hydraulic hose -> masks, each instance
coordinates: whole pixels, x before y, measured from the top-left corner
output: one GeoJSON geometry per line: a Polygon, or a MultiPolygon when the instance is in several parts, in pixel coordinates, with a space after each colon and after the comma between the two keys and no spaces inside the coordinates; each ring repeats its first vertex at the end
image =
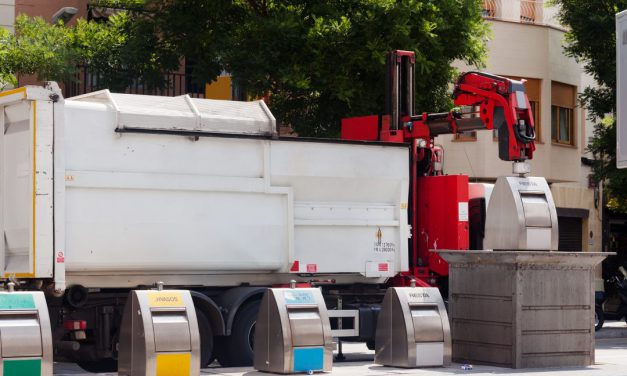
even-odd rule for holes
{"type": "Polygon", "coordinates": [[[528,144],[532,142],[536,139],[536,135],[535,130],[533,127],[526,127],[526,124],[521,124],[514,127],[514,132],[517,139],[521,142],[528,144]],[[521,129],[520,125],[524,125],[526,129],[525,130],[521,129]],[[527,132],[531,133],[529,134],[531,135],[527,135],[527,132]]]}

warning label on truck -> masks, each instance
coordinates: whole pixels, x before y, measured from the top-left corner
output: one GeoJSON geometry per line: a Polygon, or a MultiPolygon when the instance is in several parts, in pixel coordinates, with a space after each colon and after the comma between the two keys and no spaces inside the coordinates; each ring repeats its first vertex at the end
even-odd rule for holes
{"type": "Polygon", "coordinates": [[[462,222],[467,222],[469,217],[469,215],[468,202],[459,202],[458,205],[459,221],[462,222]]]}
{"type": "Polygon", "coordinates": [[[376,240],[374,243],[374,252],[379,253],[394,253],[396,247],[395,243],[381,240],[383,239],[383,233],[381,229],[382,228],[378,228],[375,234],[376,240]]]}
{"type": "Polygon", "coordinates": [[[394,253],[396,249],[396,246],[394,242],[375,242],[374,245],[374,251],[377,253],[394,253]]]}
{"type": "Polygon", "coordinates": [[[149,304],[150,307],[184,307],[183,299],[181,293],[177,292],[155,292],[148,294],[149,304]]]}

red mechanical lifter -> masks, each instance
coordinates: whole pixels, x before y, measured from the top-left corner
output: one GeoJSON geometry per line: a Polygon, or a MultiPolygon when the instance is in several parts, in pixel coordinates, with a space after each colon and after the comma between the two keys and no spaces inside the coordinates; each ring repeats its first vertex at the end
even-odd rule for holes
{"type": "Polygon", "coordinates": [[[514,162],[514,173],[524,174],[529,172],[528,159],[532,159],[535,148],[535,133],[531,108],[522,82],[482,72],[467,72],[458,78],[453,91],[454,105],[461,107],[470,107],[471,111],[464,113],[457,109],[446,113],[430,113],[414,114],[415,52],[398,50],[388,53],[386,66],[385,114],[342,119],[342,139],[404,143],[411,145],[410,162],[410,221],[412,228],[410,270],[394,279],[394,285],[409,285],[409,281],[415,277],[419,285],[436,285],[447,289],[448,264],[436,254],[432,253],[430,249],[469,249],[468,177],[463,175],[443,175],[441,170],[442,150],[434,144],[434,137],[444,134],[455,134],[468,131],[498,129],[499,159],[514,162]]]}

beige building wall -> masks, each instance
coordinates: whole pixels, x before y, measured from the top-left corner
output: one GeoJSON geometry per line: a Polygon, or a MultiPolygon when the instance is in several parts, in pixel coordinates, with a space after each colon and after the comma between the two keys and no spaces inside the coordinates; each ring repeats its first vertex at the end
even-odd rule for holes
{"type": "MultiPolygon", "coordinates": [[[[569,84],[581,91],[583,71],[573,59],[564,56],[561,43],[564,37],[564,32],[548,26],[523,24],[514,22],[491,21],[493,37],[488,43],[489,55],[486,70],[491,73],[508,76],[541,79],[540,121],[535,125],[541,128],[541,139],[536,144],[537,149],[531,162],[532,174],[542,176],[551,182],[579,182],[581,173],[581,135],[585,128],[585,115],[583,109],[578,108],[574,110],[575,146],[555,145],[551,143],[551,81],[569,84]]],[[[478,131],[476,141],[458,141],[451,135],[438,136],[437,142],[443,145],[445,150],[444,168],[448,174],[467,173],[473,178],[490,181],[499,176],[511,174],[511,162],[498,160],[498,145],[490,131],[478,131]]],[[[464,71],[474,68],[458,64],[459,70],[464,71]]]]}
{"type": "MultiPolygon", "coordinates": [[[[564,55],[563,48],[565,32],[555,21],[555,9],[542,6],[536,7],[536,24],[521,23],[521,0],[493,0],[494,18],[489,20],[492,28],[492,37],[488,44],[489,53],[486,71],[500,75],[536,79],[540,80],[540,105],[538,125],[541,129],[541,137],[536,144],[537,148],[531,163],[532,175],[545,177],[550,183],[557,208],[588,209],[588,217],[582,220],[582,250],[600,252],[602,240],[600,191],[588,187],[589,167],[582,165],[581,157],[591,157],[586,151],[588,139],[592,134],[593,128],[586,120],[585,110],[577,106],[573,111],[574,145],[558,145],[551,141],[551,128],[552,82],[573,85],[579,93],[587,86],[595,84],[593,79],[584,73],[581,66],[575,60],[564,55]]],[[[439,136],[435,141],[444,147],[444,171],[448,174],[466,174],[478,181],[494,181],[498,176],[512,175],[511,162],[501,161],[498,157],[498,145],[491,131],[478,131],[476,141],[459,140],[452,135],[439,136]]],[[[460,72],[475,69],[458,62],[460,72]]]]}
{"type": "Polygon", "coordinates": [[[0,0],[0,26],[11,31],[14,31],[15,15],[15,0],[0,0]]]}
{"type": "Polygon", "coordinates": [[[15,14],[18,15],[23,13],[33,17],[40,16],[49,22],[55,12],[64,7],[73,7],[78,9],[78,13],[67,25],[74,25],[77,18],[87,18],[87,8],[88,0],[14,0],[15,4],[15,14]]]}

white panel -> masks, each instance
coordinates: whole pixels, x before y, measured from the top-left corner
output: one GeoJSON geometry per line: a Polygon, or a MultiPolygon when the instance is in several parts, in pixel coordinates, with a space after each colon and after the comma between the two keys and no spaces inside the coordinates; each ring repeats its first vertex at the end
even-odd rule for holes
{"type": "Polygon", "coordinates": [[[443,365],[444,353],[444,345],[441,341],[436,343],[416,343],[416,366],[420,367],[441,366],[443,365]]]}
{"type": "Polygon", "coordinates": [[[616,15],[616,45],[617,67],[617,159],[617,168],[627,168],[627,10],[616,15]]]}
{"type": "Polygon", "coordinates": [[[115,134],[115,114],[105,105],[93,103],[66,102],[65,114],[66,122],[66,169],[81,171],[106,171],[156,173],[191,174],[214,176],[235,176],[259,178],[263,176],[263,142],[256,140],[250,140],[202,137],[196,142],[187,137],[178,136],[141,134],[115,134]]]}
{"type": "Polygon", "coordinates": [[[2,170],[3,186],[1,190],[2,194],[2,208],[4,236],[6,240],[3,258],[5,269],[1,272],[15,273],[32,272],[29,257],[32,239],[32,209],[33,163],[32,159],[33,151],[33,144],[31,124],[30,120],[31,106],[29,102],[23,101],[16,104],[2,108],[4,115],[4,131],[2,146],[2,170]]]}
{"type": "Polygon", "coordinates": [[[275,270],[284,265],[286,250],[286,210],[285,196],[256,194],[175,191],[68,188],[67,193],[67,248],[66,267],[68,272],[85,270],[156,271],[182,271],[275,270]]]}
{"type": "Polygon", "coordinates": [[[526,234],[527,250],[551,250],[551,228],[538,228],[526,227],[526,234]]]}
{"type": "Polygon", "coordinates": [[[172,97],[110,93],[105,90],[68,99],[73,102],[109,103],[118,112],[115,126],[159,130],[174,130],[197,131],[212,133],[223,133],[265,135],[275,134],[275,120],[263,101],[246,102],[190,98],[186,96],[172,97]]]}
{"type": "Polygon", "coordinates": [[[36,260],[35,271],[37,277],[52,277],[53,273],[53,227],[53,154],[52,150],[53,140],[53,105],[51,101],[38,100],[33,102],[36,112],[35,124],[36,136],[36,175],[35,210],[37,219],[35,223],[36,229],[36,241],[34,252],[36,260]]]}

